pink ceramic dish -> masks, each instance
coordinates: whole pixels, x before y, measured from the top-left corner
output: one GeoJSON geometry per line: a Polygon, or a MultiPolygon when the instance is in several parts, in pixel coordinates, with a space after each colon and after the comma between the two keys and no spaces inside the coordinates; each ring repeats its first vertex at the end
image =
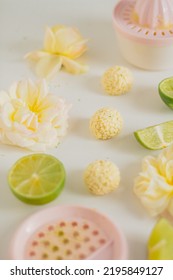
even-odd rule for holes
{"type": "Polygon", "coordinates": [[[17,260],[27,259],[34,260],[42,259],[53,260],[83,260],[81,259],[96,260],[127,259],[127,247],[126,240],[123,234],[116,224],[112,223],[107,217],[95,210],[78,206],[56,206],[58,207],[48,208],[38,212],[31,216],[26,220],[25,220],[16,232],[13,238],[10,249],[10,259],[17,260]]]}
{"type": "Polygon", "coordinates": [[[172,0],[121,0],[115,7],[113,14],[113,21],[115,30],[122,54],[130,63],[141,68],[152,70],[159,70],[173,68],[172,60],[173,54],[173,4],[172,0]]]}

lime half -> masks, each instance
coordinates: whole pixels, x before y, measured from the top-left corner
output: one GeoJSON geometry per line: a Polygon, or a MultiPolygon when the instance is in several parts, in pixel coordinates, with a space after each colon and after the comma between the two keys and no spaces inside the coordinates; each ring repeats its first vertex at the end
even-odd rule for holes
{"type": "Polygon", "coordinates": [[[24,157],[18,160],[12,167],[9,172],[8,177],[8,182],[11,189],[15,196],[25,203],[33,204],[38,205],[47,203],[51,201],[57,197],[60,193],[64,186],[66,174],[65,176],[65,170],[63,164],[59,160],[54,157],[50,155],[44,154],[33,154],[24,157]]]}
{"type": "Polygon", "coordinates": [[[169,121],[157,125],[148,127],[138,131],[134,132],[134,134],[138,142],[144,147],[151,150],[157,150],[165,148],[171,144],[172,142],[173,144],[173,121],[169,121]]]}
{"type": "Polygon", "coordinates": [[[151,260],[173,260],[173,227],[166,219],[162,219],[158,221],[153,229],[148,242],[148,259],[151,260]]]}
{"type": "Polygon", "coordinates": [[[172,109],[173,109],[173,77],[169,77],[171,78],[163,79],[165,80],[161,81],[158,87],[158,90],[161,98],[166,105],[172,109]]]}

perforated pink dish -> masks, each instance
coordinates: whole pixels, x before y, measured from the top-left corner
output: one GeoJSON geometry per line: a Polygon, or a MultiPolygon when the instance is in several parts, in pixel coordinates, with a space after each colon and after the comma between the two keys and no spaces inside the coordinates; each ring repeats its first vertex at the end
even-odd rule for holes
{"type": "Polygon", "coordinates": [[[127,259],[127,248],[126,241],[123,234],[116,225],[111,222],[107,217],[94,210],[77,206],[57,206],[59,207],[50,208],[40,211],[33,215],[24,222],[17,231],[12,241],[10,252],[10,259],[45,260],[68,260],[97,259],[127,259]]]}

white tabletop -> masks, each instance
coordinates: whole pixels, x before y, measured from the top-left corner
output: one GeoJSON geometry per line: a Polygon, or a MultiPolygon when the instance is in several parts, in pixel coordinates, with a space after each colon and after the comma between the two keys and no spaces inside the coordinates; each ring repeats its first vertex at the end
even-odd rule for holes
{"type": "Polygon", "coordinates": [[[67,181],[63,192],[55,201],[43,206],[33,206],[22,203],[9,190],[7,179],[8,170],[16,160],[30,152],[16,147],[0,145],[0,255],[0,259],[8,259],[8,252],[9,244],[14,232],[23,220],[34,212],[47,207],[64,204],[89,206],[102,212],[118,223],[124,232],[127,239],[129,250],[129,259],[147,259],[147,241],[155,220],[149,217],[132,192],[134,179],[140,170],[142,158],[148,154],[153,155],[158,153],[144,149],[137,143],[133,135],[135,130],[166,121],[172,119],[172,112],[161,101],[157,91],[157,86],[160,80],[171,75],[171,71],[159,72],[151,72],[140,70],[128,64],[121,56],[114,33],[112,22],[112,14],[113,8],[117,2],[116,0],[72,0],[1,0],[0,15],[0,89],[7,89],[15,81],[24,78],[36,78],[23,59],[25,53],[41,48],[45,27],[57,24],[64,24],[79,28],[83,36],[90,39],[88,52],[84,57],[90,67],[89,73],[78,76],[74,76],[64,72],[60,72],[55,80],[51,82],[52,92],[63,97],[73,105],[70,114],[70,125],[68,134],[60,146],[47,152],[57,157],[64,163],[67,173],[67,181]],[[88,164],[97,159],[109,159],[119,166],[121,174],[121,183],[118,191],[102,197],[92,196],[85,188],[82,177],[84,169],[88,164]],[[96,110],[105,106],[115,107],[121,114],[124,120],[124,127],[122,132],[117,138],[107,141],[99,141],[94,139],[90,133],[88,126],[90,118],[96,110]],[[121,65],[126,66],[132,71],[135,80],[133,90],[124,96],[114,97],[105,95],[100,84],[100,79],[104,71],[112,65],[121,65]]]}

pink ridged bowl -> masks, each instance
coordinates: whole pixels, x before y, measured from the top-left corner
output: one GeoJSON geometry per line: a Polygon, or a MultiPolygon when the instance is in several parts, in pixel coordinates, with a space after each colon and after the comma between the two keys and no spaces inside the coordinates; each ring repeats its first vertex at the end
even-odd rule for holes
{"type": "Polygon", "coordinates": [[[121,51],[125,59],[132,64],[143,69],[156,70],[170,69],[173,68],[172,58],[173,58],[173,0],[122,0],[114,7],[113,18],[114,26],[121,51]]]}

